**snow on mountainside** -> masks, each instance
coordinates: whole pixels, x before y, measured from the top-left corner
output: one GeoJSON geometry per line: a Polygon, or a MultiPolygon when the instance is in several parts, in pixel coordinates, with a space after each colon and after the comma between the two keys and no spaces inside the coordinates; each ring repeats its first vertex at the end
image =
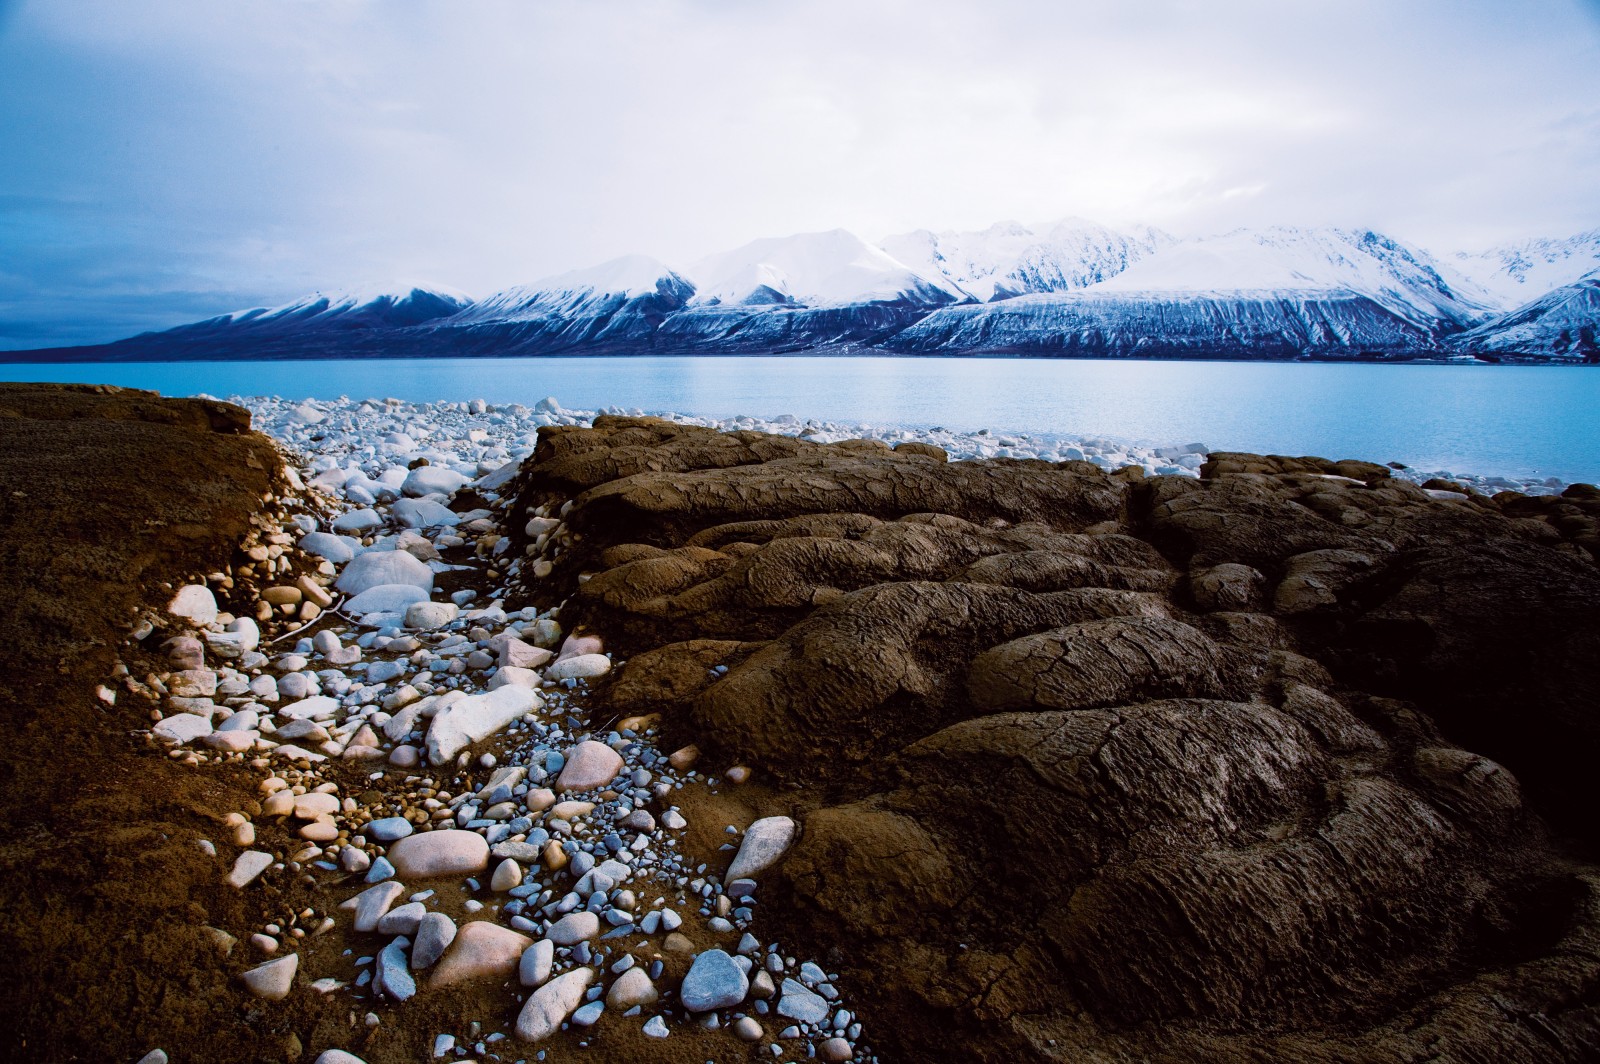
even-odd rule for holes
{"type": "Polygon", "coordinates": [[[1096,286],[1100,291],[1139,292],[1324,294],[1345,293],[1363,296],[1426,332],[1457,328],[1483,320],[1495,307],[1491,295],[1420,250],[1374,232],[1324,228],[1275,227],[1261,230],[1239,230],[1218,236],[1176,244],[1096,286]]]}
{"type": "Polygon", "coordinates": [[[980,231],[935,233],[924,229],[883,239],[880,246],[889,254],[926,275],[942,278],[981,303],[1036,292],[1065,291],[1092,286],[1177,242],[1173,236],[1149,227],[1125,233],[1074,217],[1047,226],[1027,227],[1014,222],[1002,222],[980,231]]]}
{"type": "Polygon", "coordinates": [[[1366,297],[1339,291],[1270,292],[1110,291],[1103,285],[1071,292],[1036,294],[988,304],[966,304],[940,309],[895,335],[886,347],[916,354],[1009,353],[1064,357],[1234,357],[1288,359],[1307,355],[1353,357],[1368,352],[1399,354],[1431,349],[1433,336],[1366,297]]]}
{"type": "Polygon", "coordinates": [[[1600,267],[1600,228],[1566,238],[1542,238],[1506,245],[1475,253],[1458,252],[1450,260],[1455,267],[1497,297],[1503,309],[1519,307],[1561,287],[1575,283],[1600,267]]]}
{"type": "Polygon", "coordinates": [[[759,239],[737,249],[705,258],[687,269],[697,288],[695,304],[750,307],[795,305],[821,307],[881,303],[905,303],[939,305],[965,297],[936,274],[926,276],[842,228],[826,232],[759,239]]]}
{"type": "Polygon", "coordinates": [[[585,344],[647,344],[664,318],[683,308],[694,293],[693,284],[664,264],[646,256],[633,255],[616,259],[592,268],[573,271],[495,293],[452,318],[435,324],[432,333],[449,336],[451,343],[484,350],[525,348],[537,351],[568,348],[585,344]]]}
{"type": "Polygon", "coordinates": [[[1529,354],[1591,362],[1600,360],[1600,269],[1575,282],[1551,291],[1517,309],[1452,339],[1462,351],[1502,354],[1529,354]]]}
{"type": "Polygon", "coordinates": [[[179,327],[169,332],[195,333],[202,332],[234,333],[307,330],[392,328],[419,324],[456,314],[473,301],[462,292],[438,286],[401,283],[365,286],[347,290],[315,293],[278,306],[250,308],[179,327]]]}

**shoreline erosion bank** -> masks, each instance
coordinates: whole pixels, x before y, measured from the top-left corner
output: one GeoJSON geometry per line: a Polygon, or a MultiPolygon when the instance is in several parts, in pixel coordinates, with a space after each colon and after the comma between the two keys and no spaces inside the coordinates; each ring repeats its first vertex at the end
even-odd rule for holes
{"type": "MultiPolygon", "coordinates": [[[[12,942],[18,971],[82,953],[71,979],[8,991],[34,1052],[85,1043],[46,1017],[80,1011],[129,959],[106,948],[125,922],[190,948],[195,963],[147,957],[152,984],[115,1003],[128,1029],[99,1043],[133,1059],[156,1044],[180,1059],[302,1059],[340,1048],[371,1064],[458,1054],[553,1060],[916,1059],[954,1047],[973,1060],[1065,1059],[1085,1054],[1400,1059],[1424,1043],[1524,1060],[1581,1058],[1600,1030],[1590,999],[1600,906],[1583,763],[1597,748],[1582,672],[1596,644],[1595,491],[1473,496],[1367,462],[1141,450],[1106,442],[734,419],[702,424],[537,406],[249,399],[255,423],[289,449],[297,468],[208,532],[149,523],[150,502],[100,489],[130,540],[176,544],[160,565],[98,572],[120,617],[78,615],[49,638],[99,649],[35,695],[32,733],[88,734],[126,766],[86,785],[94,761],[7,788],[13,877],[57,903],[108,941],[32,934],[12,942]],[[455,987],[418,959],[423,921],[448,922],[486,967],[455,987]],[[406,838],[454,842],[459,832],[486,854],[435,879],[406,857],[406,838]],[[151,892],[122,850],[134,840],[186,870],[151,892]],[[293,957],[285,999],[252,998],[236,979],[293,957]],[[1332,874],[1326,855],[1370,870],[1363,883],[1332,874]],[[568,777],[567,767],[595,759],[605,779],[568,777]],[[1247,962],[1269,945],[1280,957],[1265,974],[1247,962]],[[97,808],[116,811],[122,831],[98,830],[97,808]],[[1207,928],[1201,949],[1168,918],[1207,928]],[[53,821],[58,802],[84,820],[53,821]]],[[[151,463],[172,440],[243,430],[227,404],[66,389],[67,401],[10,386],[0,404],[70,497],[86,471],[146,480],[180,513],[236,462],[270,480],[274,461],[190,457],[192,476],[151,463]]],[[[8,582],[52,591],[60,565],[21,500],[10,506],[12,536],[37,551],[36,571],[8,558],[8,582]]],[[[8,635],[54,615],[36,592],[10,613],[8,635]]],[[[39,673],[58,648],[46,641],[10,671],[39,673]]]]}

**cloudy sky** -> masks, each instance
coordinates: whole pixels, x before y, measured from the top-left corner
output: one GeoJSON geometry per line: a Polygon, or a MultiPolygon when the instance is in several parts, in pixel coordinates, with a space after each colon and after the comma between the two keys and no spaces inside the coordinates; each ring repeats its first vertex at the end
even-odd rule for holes
{"type": "Polygon", "coordinates": [[[405,277],[449,285],[476,295],[635,251],[680,264],[761,236],[844,227],[872,240],[913,228],[960,229],[1079,216],[1112,224],[1145,222],[1194,236],[1250,224],[1366,225],[1441,252],[1600,227],[1600,0],[808,0],[804,3],[757,0],[0,0],[0,349],[100,341],[322,289],[405,277]]]}

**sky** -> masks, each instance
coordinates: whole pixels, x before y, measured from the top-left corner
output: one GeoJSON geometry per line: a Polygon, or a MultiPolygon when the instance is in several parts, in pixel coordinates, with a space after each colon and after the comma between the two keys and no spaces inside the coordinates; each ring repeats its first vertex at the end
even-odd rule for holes
{"type": "Polygon", "coordinates": [[[401,279],[446,285],[475,296],[629,253],[649,254],[677,267],[759,237],[844,227],[870,240],[913,229],[956,230],[1078,216],[1112,225],[1153,224],[1185,236],[1273,224],[1365,226],[1442,253],[1600,227],[1600,0],[806,0],[253,0],[0,0],[0,350],[93,343],[328,289],[401,279]]]}

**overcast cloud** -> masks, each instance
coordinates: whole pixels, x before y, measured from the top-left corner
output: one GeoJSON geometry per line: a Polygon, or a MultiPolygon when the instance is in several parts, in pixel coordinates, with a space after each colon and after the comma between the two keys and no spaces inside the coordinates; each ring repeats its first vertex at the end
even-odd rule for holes
{"type": "Polygon", "coordinates": [[[1600,8],[1594,0],[1123,0],[915,0],[495,2],[491,0],[74,0],[0,1],[0,348],[95,342],[328,287],[401,277],[447,284],[475,295],[634,251],[680,264],[761,236],[844,226],[871,240],[912,228],[978,228],[1005,218],[1037,223],[1073,214],[1111,224],[1146,222],[1191,235],[1261,224],[1357,224],[1443,251],[1600,227],[1600,8]]]}

